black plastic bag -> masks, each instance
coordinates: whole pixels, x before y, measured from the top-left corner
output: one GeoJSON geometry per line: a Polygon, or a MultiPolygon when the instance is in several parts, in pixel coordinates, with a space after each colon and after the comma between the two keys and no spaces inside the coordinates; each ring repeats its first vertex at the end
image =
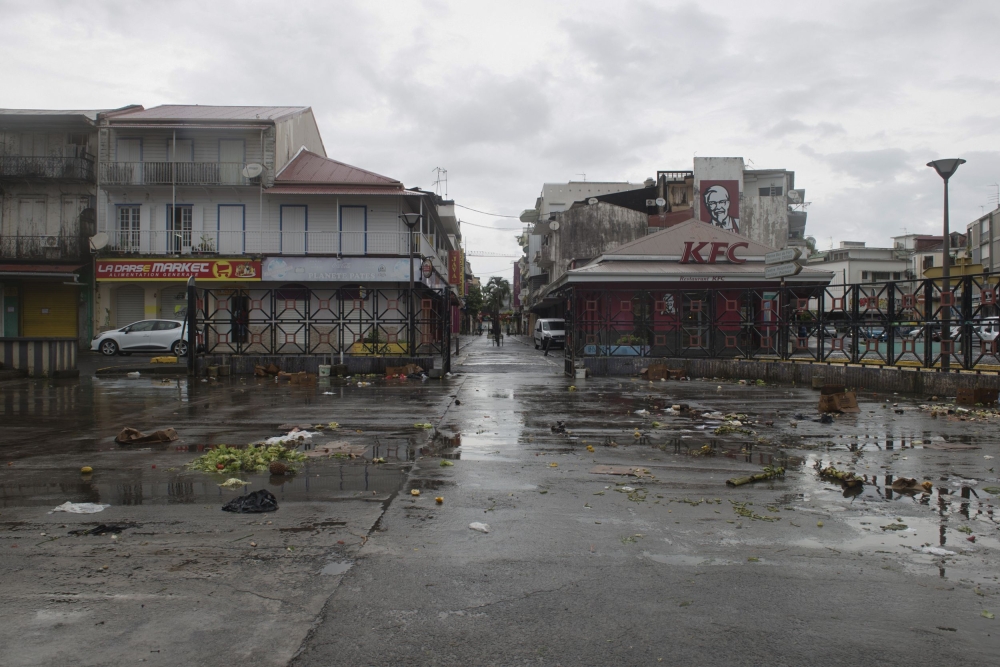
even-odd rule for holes
{"type": "Polygon", "coordinates": [[[223,511],[239,513],[257,513],[272,512],[278,510],[278,505],[275,496],[265,488],[234,499],[229,502],[222,507],[223,511]]]}

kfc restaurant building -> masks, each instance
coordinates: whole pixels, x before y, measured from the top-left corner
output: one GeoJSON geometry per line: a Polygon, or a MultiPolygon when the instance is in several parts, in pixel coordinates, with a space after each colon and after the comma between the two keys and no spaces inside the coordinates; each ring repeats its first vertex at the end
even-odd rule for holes
{"type": "Polygon", "coordinates": [[[808,317],[809,300],[819,295],[832,279],[833,273],[805,268],[782,279],[765,279],[765,255],[775,249],[699,220],[693,219],[618,247],[579,268],[572,268],[551,285],[548,293],[562,305],[567,323],[567,357],[734,357],[778,353],[782,345],[798,345],[798,322],[808,317]]]}

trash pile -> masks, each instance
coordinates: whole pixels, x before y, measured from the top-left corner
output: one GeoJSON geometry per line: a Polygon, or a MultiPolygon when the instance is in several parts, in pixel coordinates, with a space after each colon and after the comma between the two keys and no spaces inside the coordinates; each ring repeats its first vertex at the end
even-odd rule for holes
{"type": "Polygon", "coordinates": [[[238,513],[259,513],[272,512],[278,510],[278,505],[275,496],[270,492],[265,489],[262,489],[243,496],[238,497],[225,504],[222,508],[223,511],[238,513]]]}
{"type": "Polygon", "coordinates": [[[273,444],[260,443],[241,448],[220,445],[187,464],[188,468],[208,473],[218,473],[261,472],[269,469],[270,464],[275,461],[289,462],[293,463],[304,461],[307,457],[301,453],[277,443],[273,444]]]}
{"type": "Polygon", "coordinates": [[[125,427],[115,438],[115,442],[120,445],[134,445],[164,443],[176,441],[178,438],[176,431],[172,428],[160,430],[148,435],[144,434],[138,430],[130,427],[125,427]]]}

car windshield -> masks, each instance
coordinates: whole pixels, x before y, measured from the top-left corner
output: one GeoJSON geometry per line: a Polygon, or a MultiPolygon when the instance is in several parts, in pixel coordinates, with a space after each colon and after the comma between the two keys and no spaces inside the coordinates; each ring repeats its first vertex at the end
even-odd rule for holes
{"type": "Polygon", "coordinates": [[[564,328],[564,321],[553,321],[546,324],[546,328],[550,330],[558,331],[562,331],[564,328]]]}

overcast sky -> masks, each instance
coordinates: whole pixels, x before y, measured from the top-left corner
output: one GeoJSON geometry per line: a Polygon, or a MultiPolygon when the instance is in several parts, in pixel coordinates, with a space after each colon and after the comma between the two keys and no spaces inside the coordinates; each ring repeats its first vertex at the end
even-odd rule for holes
{"type": "MultiPolygon", "coordinates": [[[[533,205],[543,183],[582,179],[642,181],[660,169],[691,169],[693,156],[742,156],[756,168],[790,168],[810,202],[807,230],[823,249],[840,240],[863,240],[882,247],[902,232],[940,233],[941,181],[924,163],[941,156],[968,159],[952,180],[952,229],[959,229],[996,205],[994,184],[1000,182],[999,1],[990,0],[835,0],[679,2],[539,1],[223,2],[77,2],[0,0],[0,106],[34,108],[108,108],[127,104],[310,105],[314,110],[330,157],[402,180],[408,186],[431,187],[435,166],[449,170],[449,195],[460,204],[491,213],[516,215],[533,205]]],[[[516,253],[516,220],[462,210],[463,221],[498,229],[464,226],[469,250],[516,253]]],[[[477,274],[512,274],[508,258],[473,259],[477,274]]]]}

